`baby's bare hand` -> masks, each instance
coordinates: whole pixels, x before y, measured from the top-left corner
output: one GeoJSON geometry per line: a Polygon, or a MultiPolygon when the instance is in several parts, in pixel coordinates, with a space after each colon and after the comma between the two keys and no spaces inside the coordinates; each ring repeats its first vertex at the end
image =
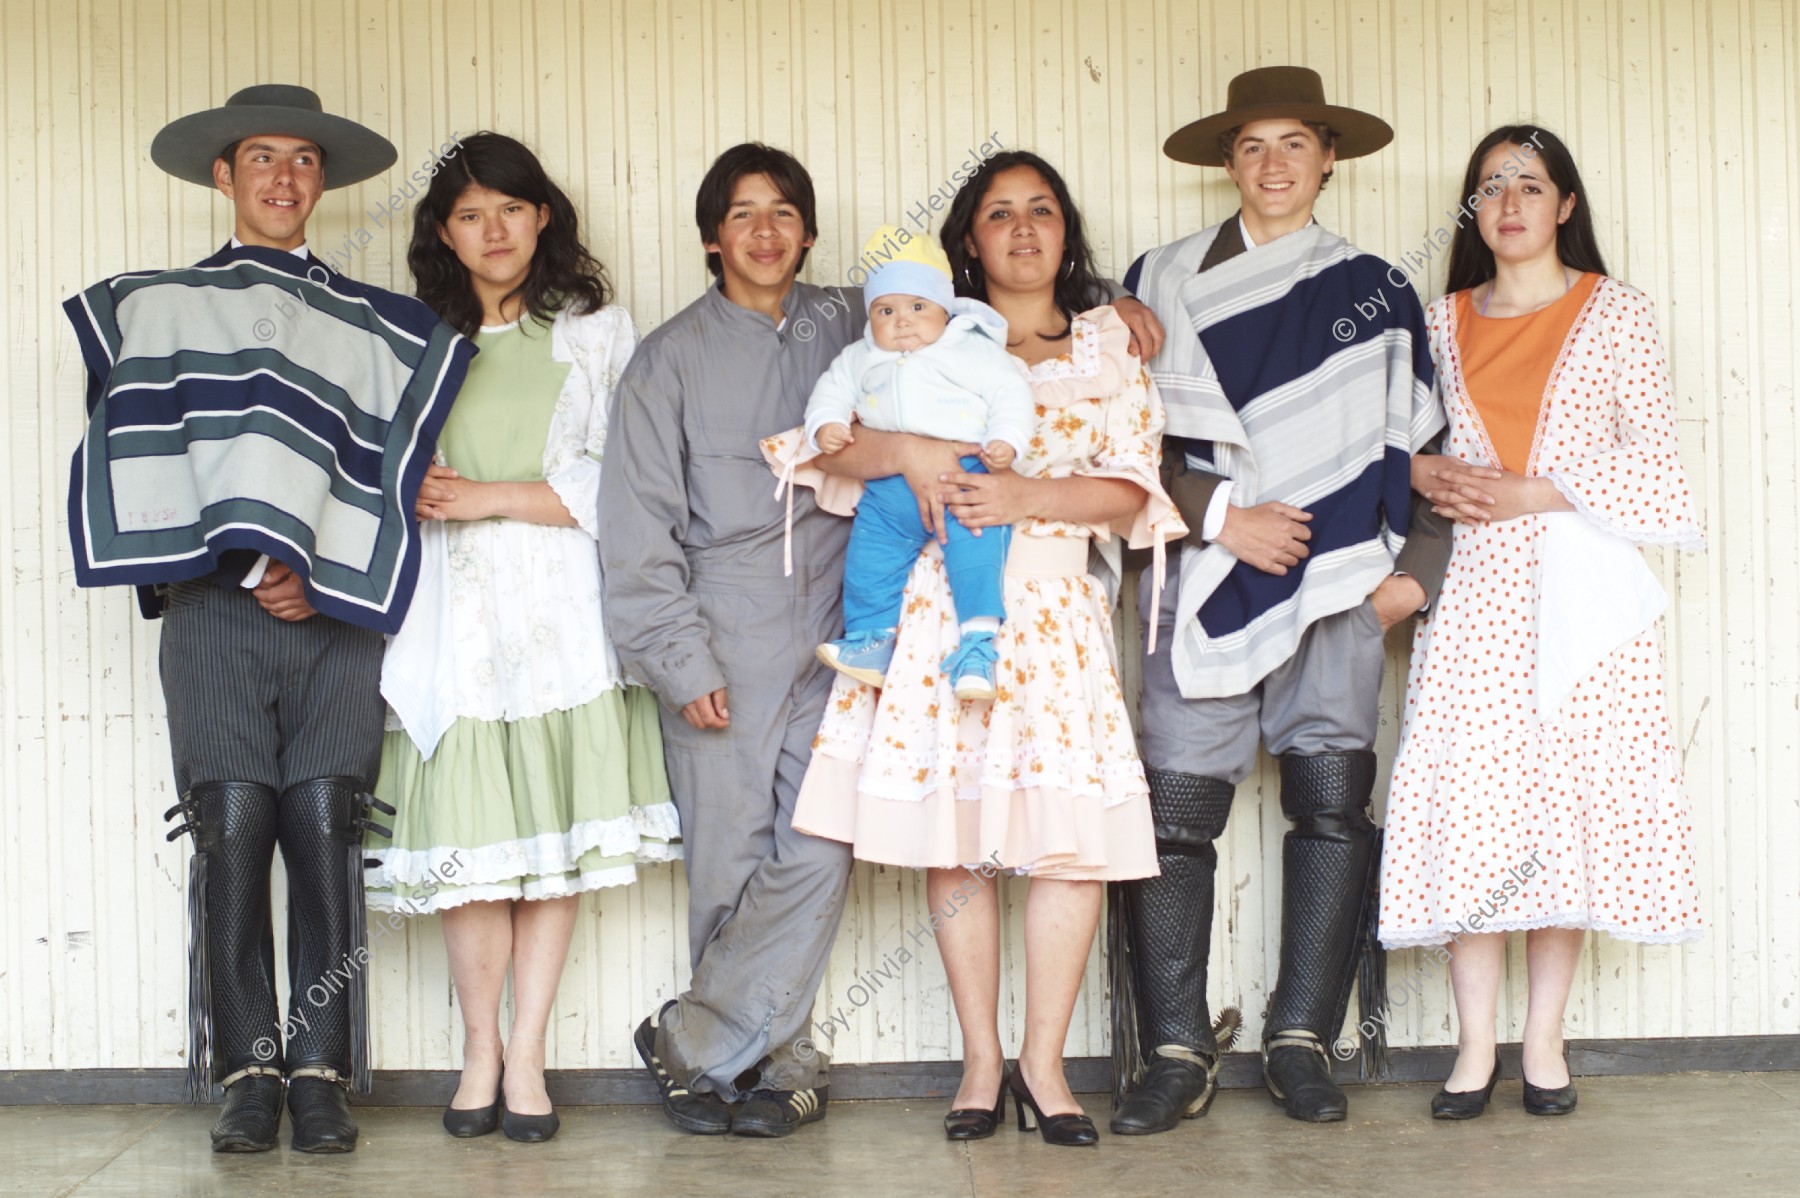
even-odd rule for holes
{"type": "Polygon", "coordinates": [[[817,434],[817,442],[822,453],[829,454],[836,453],[853,443],[854,438],[850,426],[840,423],[831,423],[821,427],[817,434]]]}
{"type": "Polygon", "coordinates": [[[1015,451],[1011,445],[1003,441],[996,440],[988,443],[981,452],[980,456],[984,464],[991,470],[997,470],[1009,468],[1015,459],[1015,451]]]}

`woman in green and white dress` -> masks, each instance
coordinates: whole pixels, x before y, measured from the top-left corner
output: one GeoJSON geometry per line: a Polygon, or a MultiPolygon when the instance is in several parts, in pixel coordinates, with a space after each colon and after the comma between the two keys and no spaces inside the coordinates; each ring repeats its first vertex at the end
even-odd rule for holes
{"type": "Polygon", "coordinates": [[[370,906],[414,914],[439,911],[465,1028],[461,1083],[443,1118],[452,1135],[480,1135],[502,1123],[514,1139],[546,1140],[558,1125],[543,1085],[545,1029],[584,891],[632,882],[639,863],[678,857],[676,815],[668,794],[654,697],[625,680],[602,622],[597,499],[607,402],[636,341],[631,319],[611,298],[604,269],[579,243],[575,210],[529,149],[511,138],[482,132],[445,161],[416,210],[408,260],[421,298],[480,348],[446,424],[417,505],[423,536],[419,589],[384,661],[382,688],[391,710],[376,793],[396,808],[391,839],[370,834],[370,906]],[[513,972],[513,1021],[504,1051],[498,1030],[501,991],[509,964],[513,972]]]}

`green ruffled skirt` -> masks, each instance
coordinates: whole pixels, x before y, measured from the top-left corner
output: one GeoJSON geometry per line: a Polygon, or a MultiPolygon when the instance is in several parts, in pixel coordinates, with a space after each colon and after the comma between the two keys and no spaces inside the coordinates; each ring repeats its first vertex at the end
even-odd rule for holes
{"type": "Polygon", "coordinates": [[[380,864],[367,870],[369,906],[419,915],[473,901],[555,898],[634,881],[638,864],[679,858],[679,827],[664,768],[657,703],[647,687],[612,688],[582,706],[512,722],[458,718],[427,762],[404,731],[386,732],[376,795],[398,810],[393,818],[374,812],[375,822],[392,824],[392,838],[369,832],[364,840],[368,856],[380,864]]]}

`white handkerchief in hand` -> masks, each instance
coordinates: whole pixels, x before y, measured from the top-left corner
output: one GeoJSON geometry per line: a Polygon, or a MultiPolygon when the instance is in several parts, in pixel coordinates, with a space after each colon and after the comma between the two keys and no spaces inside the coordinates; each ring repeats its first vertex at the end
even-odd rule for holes
{"type": "Polygon", "coordinates": [[[379,689],[424,759],[429,760],[442,737],[455,721],[454,652],[450,621],[451,588],[448,555],[448,529],[443,521],[420,521],[421,552],[419,573],[412,601],[400,631],[389,637],[383,660],[379,689]]]}
{"type": "Polygon", "coordinates": [[[1669,601],[1634,543],[1605,530],[1578,512],[1545,513],[1538,609],[1537,697],[1539,718],[1547,717],[1566,699],[1573,688],[1609,654],[1654,625],[1669,601]]]}

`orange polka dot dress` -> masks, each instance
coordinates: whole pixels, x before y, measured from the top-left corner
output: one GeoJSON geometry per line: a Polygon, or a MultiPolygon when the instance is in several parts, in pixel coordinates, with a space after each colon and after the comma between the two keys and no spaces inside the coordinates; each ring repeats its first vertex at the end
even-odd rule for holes
{"type": "MultiPolygon", "coordinates": [[[[1387,806],[1379,937],[1390,948],[1444,943],[1462,934],[1550,927],[1591,928],[1636,942],[1674,944],[1701,934],[1690,814],[1667,710],[1661,653],[1654,625],[1613,649],[1553,707],[1541,713],[1536,693],[1538,621],[1546,517],[1533,515],[1482,526],[1458,523],[1443,592],[1415,633],[1402,736],[1387,806]]],[[[1702,537],[1690,488],[1679,459],[1669,372],[1649,299],[1616,279],[1584,277],[1567,300],[1574,313],[1539,313],[1569,326],[1549,367],[1512,362],[1512,378],[1546,379],[1524,473],[1550,479],[1581,516],[1630,543],[1699,548],[1702,537]]],[[[1510,319],[1476,317],[1458,294],[1434,302],[1428,313],[1430,343],[1448,420],[1446,454],[1490,466],[1502,462],[1465,377],[1463,358],[1505,363],[1492,338],[1538,342],[1510,319]]],[[[1490,398],[1516,409],[1517,397],[1492,389],[1490,398]]]]}

